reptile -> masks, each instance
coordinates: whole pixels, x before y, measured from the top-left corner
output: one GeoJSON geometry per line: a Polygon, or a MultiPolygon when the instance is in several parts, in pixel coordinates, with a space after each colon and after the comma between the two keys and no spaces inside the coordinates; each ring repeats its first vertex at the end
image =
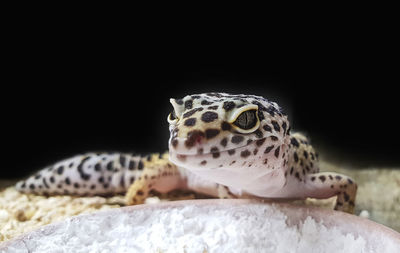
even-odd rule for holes
{"type": "Polygon", "coordinates": [[[22,192],[47,195],[66,194],[85,196],[125,193],[126,204],[142,204],[152,189],[162,193],[178,189],[189,190],[219,198],[235,198],[304,199],[309,197],[322,199],[337,196],[334,209],[350,213],[354,212],[357,184],[348,176],[330,172],[319,172],[318,156],[306,137],[299,133],[291,133],[287,116],[277,104],[260,96],[220,93],[209,93],[189,95],[179,99],[170,99],[173,109],[168,116],[170,134],[169,143],[169,151],[163,154],[153,154],[146,156],[140,156],[127,153],[88,153],[60,161],[41,170],[16,184],[16,189],[22,192]]]}

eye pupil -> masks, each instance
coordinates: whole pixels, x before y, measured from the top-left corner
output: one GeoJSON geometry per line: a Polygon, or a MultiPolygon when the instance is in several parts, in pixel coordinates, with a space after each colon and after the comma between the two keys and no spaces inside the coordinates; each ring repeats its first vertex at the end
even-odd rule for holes
{"type": "Polygon", "coordinates": [[[256,111],[257,110],[249,110],[240,114],[237,118],[233,124],[234,124],[242,129],[247,130],[252,128],[257,124],[256,111]]]}

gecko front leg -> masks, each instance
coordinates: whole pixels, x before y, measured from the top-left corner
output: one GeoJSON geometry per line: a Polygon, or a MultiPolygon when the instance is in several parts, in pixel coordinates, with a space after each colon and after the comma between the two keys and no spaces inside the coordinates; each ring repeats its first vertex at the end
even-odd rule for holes
{"type": "Polygon", "coordinates": [[[326,198],[331,197],[336,195],[337,197],[336,203],[334,209],[336,210],[343,211],[349,213],[354,213],[355,202],[357,189],[357,185],[354,180],[347,176],[331,172],[320,172],[322,173],[309,174],[306,178],[306,188],[309,197],[318,198],[326,198]]]}
{"type": "Polygon", "coordinates": [[[176,165],[172,164],[168,159],[168,155],[166,153],[162,158],[148,163],[144,162],[144,169],[142,173],[138,179],[129,187],[127,192],[125,196],[125,201],[127,205],[142,204],[149,195],[149,193],[152,189],[162,193],[168,192],[175,189],[181,189],[185,188],[185,180],[179,171],[176,165]]]}

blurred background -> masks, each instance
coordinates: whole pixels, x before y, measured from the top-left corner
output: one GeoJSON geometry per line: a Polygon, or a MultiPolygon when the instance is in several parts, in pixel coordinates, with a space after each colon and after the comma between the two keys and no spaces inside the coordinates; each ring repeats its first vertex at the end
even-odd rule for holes
{"type": "Polygon", "coordinates": [[[272,44],[267,44],[265,39],[250,37],[247,43],[232,43],[229,39],[223,41],[200,39],[193,34],[182,40],[174,41],[174,34],[157,31],[150,37],[138,35],[136,29],[132,33],[110,30],[105,36],[100,29],[95,31],[83,28],[75,32],[64,28],[36,30],[26,24],[18,32],[18,40],[11,36],[8,42],[10,46],[4,74],[1,106],[2,114],[2,145],[4,149],[0,177],[15,178],[24,176],[47,165],[76,154],[92,151],[114,151],[143,153],[166,151],[169,133],[166,118],[171,109],[169,102],[170,97],[182,97],[188,94],[215,91],[261,95],[277,103],[288,113],[293,130],[305,133],[323,158],[336,163],[350,165],[356,168],[375,166],[400,166],[398,125],[398,69],[390,62],[392,51],[386,47],[386,40],[377,45],[366,39],[369,33],[346,31],[339,38],[319,30],[318,39],[306,33],[300,38],[294,34],[290,40],[272,40],[272,44]]]}

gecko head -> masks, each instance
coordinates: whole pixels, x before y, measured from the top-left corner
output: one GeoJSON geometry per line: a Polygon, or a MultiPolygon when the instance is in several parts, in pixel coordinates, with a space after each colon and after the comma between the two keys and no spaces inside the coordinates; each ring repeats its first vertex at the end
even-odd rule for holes
{"type": "Polygon", "coordinates": [[[169,142],[170,160],[177,165],[198,173],[214,170],[225,171],[235,171],[241,174],[246,173],[250,170],[258,168],[274,168],[287,162],[285,157],[289,140],[289,122],[277,104],[259,96],[247,95],[235,95],[224,93],[207,93],[203,94],[188,95],[181,99],[170,99],[173,109],[168,116],[168,121],[170,125],[170,137],[169,142]]]}

